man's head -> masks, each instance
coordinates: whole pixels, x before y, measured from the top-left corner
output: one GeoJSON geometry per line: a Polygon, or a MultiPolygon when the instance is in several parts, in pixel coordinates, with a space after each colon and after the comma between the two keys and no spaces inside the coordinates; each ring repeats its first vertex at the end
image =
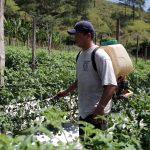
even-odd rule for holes
{"type": "Polygon", "coordinates": [[[94,29],[93,24],[92,26],[91,22],[87,21],[80,21],[76,23],[73,29],[68,30],[68,33],[71,34],[75,35],[75,41],[78,46],[82,48],[87,47],[88,47],[88,46],[91,42],[92,40],[93,42],[95,32],[94,29]]]}
{"type": "Polygon", "coordinates": [[[93,25],[92,26],[91,22],[87,21],[80,21],[76,23],[73,29],[68,30],[69,35],[70,34],[81,33],[90,33],[93,40],[95,32],[93,25]]]}

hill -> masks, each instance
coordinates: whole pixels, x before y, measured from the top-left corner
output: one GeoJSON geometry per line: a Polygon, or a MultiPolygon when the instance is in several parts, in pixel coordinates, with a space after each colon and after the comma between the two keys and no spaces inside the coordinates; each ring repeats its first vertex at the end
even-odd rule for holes
{"type": "MultiPolygon", "coordinates": [[[[53,1],[55,0],[47,1],[43,1],[39,2],[35,0],[31,1],[27,0],[28,1],[14,0],[7,0],[5,6],[5,15],[6,19],[9,18],[16,18],[16,19],[20,18],[24,22],[28,22],[28,23],[32,21],[32,17],[35,16],[37,20],[39,28],[40,30],[44,26],[43,30],[46,29],[45,25],[49,23],[50,32],[56,33],[56,36],[60,35],[61,39],[59,40],[64,40],[67,35],[66,30],[74,25],[75,22],[79,20],[89,20],[93,23],[96,30],[98,34],[104,32],[110,33],[115,38],[116,26],[116,20],[120,18],[120,27],[121,25],[120,34],[120,42],[125,45],[132,46],[136,44],[136,40],[138,35],[140,38],[140,43],[150,41],[149,36],[150,38],[150,14],[147,12],[145,12],[139,8],[135,8],[135,12],[133,14],[133,10],[130,6],[126,6],[122,4],[118,4],[109,2],[104,0],[93,0],[95,1],[85,0],[80,1],[78,0],[70,0],[72,1],[64,0],[66,1],[61,0],[53,1]]],[[[9,35],[4,34],[7,36],[9,35]]],[[[46,38],[41,37],[44,39],[46,38]]]]}

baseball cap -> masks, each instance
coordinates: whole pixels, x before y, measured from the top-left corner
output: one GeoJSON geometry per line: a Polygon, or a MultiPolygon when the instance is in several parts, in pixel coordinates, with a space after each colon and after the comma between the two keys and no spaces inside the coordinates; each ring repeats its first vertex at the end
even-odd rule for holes
{"type": "Polygon", "coordinates": [[[78,32],[84,32],[91,33],[93,36],[95,32],[94,29],[94,28],[91,22],[87,21],[80,21],[76,23],[73,29],[68,30],[67,32],[70,34],[74,34],[78,32]]]}

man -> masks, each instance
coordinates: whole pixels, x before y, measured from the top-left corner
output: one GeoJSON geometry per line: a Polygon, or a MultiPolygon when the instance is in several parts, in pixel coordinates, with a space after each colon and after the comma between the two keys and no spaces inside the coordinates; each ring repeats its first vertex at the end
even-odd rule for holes
{"type": "MultiPolygon", "coordinates": [[[[66,96],[69,92],[71,92],[77,88],[78,88],[78,92],[79,110],[80,120],[82,120],[88,122],[92,124],[97,128],[103,129],[103,124],[102,120],[95,118],[99,115],[102,115],[107,114],[110,112],[112,103],[111,98],[115,90],[117,85],[115,76],[111,60],[107,53],[102,49],[100,48],[96,51],[95,55],[95,59],[97,70],[98,71],[95,71],[92,64],[91,55],[93,50],[99,46],[95,45],[93,41],[95,32],[93,26],[90,22],[86,21],[80,21],[76,23],[74,28],[69,30],[68,31],[69,34],[73,34],[75,37],[75,41],[77,45],[78,46],[82,49],[79,56],[77,60],[76,68],[77,74],[77,80],[65,90],[59,92],[58,95],[60,97],[66,96]]],[[[84,135],[83,130],[82,131],[80,127],[79,133],[80,135],[84,135]]]]}

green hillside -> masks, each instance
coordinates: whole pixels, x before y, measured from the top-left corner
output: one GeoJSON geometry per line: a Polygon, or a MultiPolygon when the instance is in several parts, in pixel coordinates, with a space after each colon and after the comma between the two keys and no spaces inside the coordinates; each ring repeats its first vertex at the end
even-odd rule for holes
{"type": "Polygon", "coordinates": [[[111,33],[112,36],[115,37],[116,27],[116,20],[120,18],[120,23],[121,27],[120,32],[120,42],[128,46],[136,44],[136,39],[139,34],[140,38],[140,43],[147,41],[150,41],[150,14],[145,12],[139,8],[135,8],[134,19],[133,16],[133,12],[132,7],[127,6],[120,4],[111,3],[104,0],[97,0],[93,1],[89,0],[81,0],[83,1],[75,0],[61,0],[53,1],[55,0],[38,2],[35,0],[31,1],[27,0],[28,1],[14,0],[7,0],[5,4],[5,18],[14,18],[18,19],[19,18],[25,22],[31,22],[33,16],[35,16],[37,20],[40,30],[43,26],[43,24],[50,23],[50,31],[60,34],[63,39],[65,39],[67,35],[66,30],[74,25],[75,22],[79,20],[89,20],[93,23],[98,35],[101,32],[106,32],[111,33]]]}

